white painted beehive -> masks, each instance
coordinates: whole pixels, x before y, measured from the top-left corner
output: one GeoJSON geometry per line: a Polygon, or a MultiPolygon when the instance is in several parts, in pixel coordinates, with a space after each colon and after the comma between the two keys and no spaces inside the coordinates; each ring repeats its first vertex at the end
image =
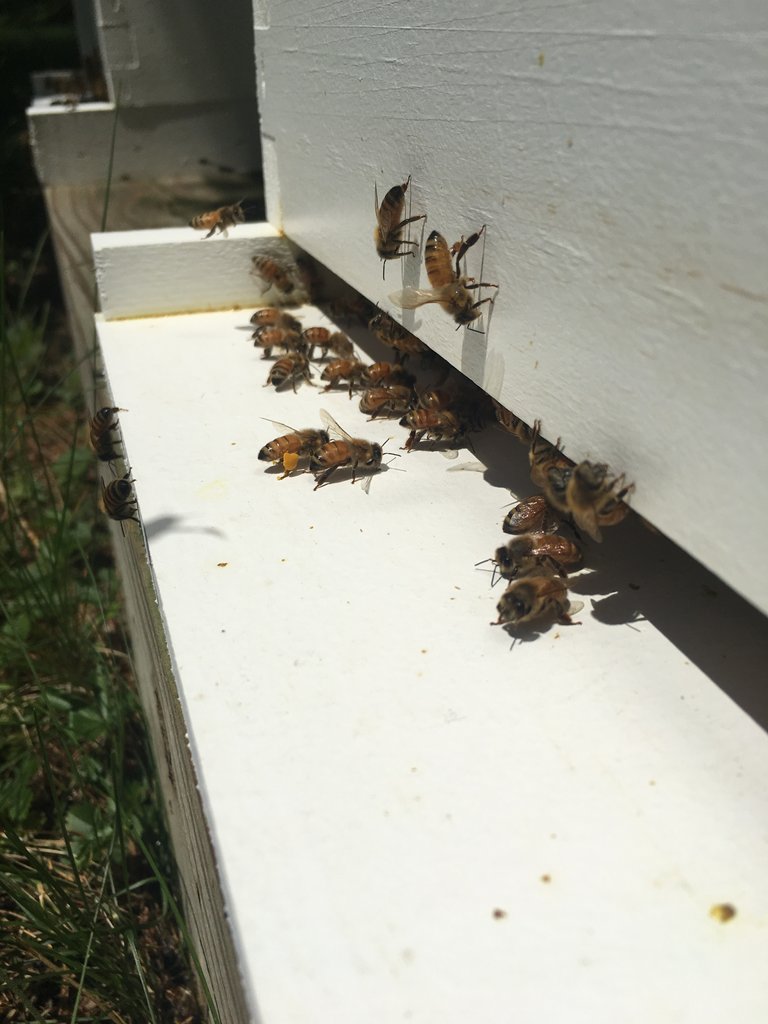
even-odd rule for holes
{"type": "MultiPolygon", "coordinates": [[[[746,514],[735,538],[721,514],[745,483],[753,509],[764,505],[765,363],[765,105],[764,17],[754,2],[727,9],[701,2],[695,14],[659,5],[530,5],[511,11],[450,5],[330,6],[301,2],[258,6],[253,17],[270,225],[248,225],[204,243],[188,229],[95,237],[101,296],[100,344],[134,475],[147,546],[246,995],[246,1016],[267,1024],[380,1021],[679,1021],[760,1020],[768,1009],[763,971],[767,935],[765,618],[715,577],[767,609],[765,550],[759,516],[746,514]],[[255,455],[276,430],[265,419],[308,427],[325,407],[347,428],[383,442],[400,428],[366,423],[345,395],[263,388],[267,365],[248,342],[248,315],[261,296],[249,268],[252,254],[284,251],[280,231],[385,309],[389,292],[426,283],[422,258],[389,264],[385,283],[372,244],[374,181],[382,191],[411,174],[411,208],[453,241],[487,223],[482,273],[500,292],[481,333],[461,330],[436,306],[423,306],[404,320],[438,352],[529,422],[540,416],[547,436],[563,435],[569,456],[603,459],[638,483],[633,506],[708,568],[632,520],[610,533],[573,589],[585,605],[578,627],[557,626],[512,650],[504,631],[489,627],[497,597],[475,564],[501,542],[502,505],[530,491],[525,452],[495,431],[456,461],[485,470],[461,472],[430,451],[404,456],[373,480],[369,496],[343,479],[314,493],[311,476],[277,481],[255,455]],[[737,914],[725,924],[709,911],[727,903],[737,914]]],[[[127,547],[136,555],[141,534],[128,523],[127,547]]],[[[305,324],[325,322],[305,306],[305,324]]]]}

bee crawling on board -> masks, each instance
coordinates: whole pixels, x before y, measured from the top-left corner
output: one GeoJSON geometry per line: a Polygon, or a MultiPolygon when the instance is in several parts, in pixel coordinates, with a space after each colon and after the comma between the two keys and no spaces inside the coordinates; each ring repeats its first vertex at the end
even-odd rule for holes
{"type": "Polygon", "coordinates": [[[418,248],[419,243],[402,239],[403,228],[410,223],[426,219],[426,214],[416,215],[403,219],[405,196],[411,180],[411,175],[400,185],[393,186],[386,194],[380,206],[378,199],[377,187],[375,184],[375,214],[377,223],[374,232],[374,242],[377,253],[382,260],[382,276],[384,280],[387,261],[401,258],[408,255],[415,255],[415,250],[401,249],[401,246],[412,246],[418,248]]]}
{"type": "Polygon", "coordinates": [[[579,612],[583,607],[583,602],[569,600],[567,585],[561,578],[546,576],[528,576],[512,581],[502,595],[497,606],[499,618],[490,625],[517,626],[531,624],[553,618],[562,625],[581,624],[572,622],[571,615],[579,612]]]}
{"type": "Polygon", "coordinates": [[[401,363],[393,363],[380,361],[369,365],[366,369],[364,375],[365,382],[372,387],[381,386],[397,385],[412,388],[415,382],[414,376],[407,371],[401,363]]]}
{"type": "Polygon", "coordinates": [[[203,239],[208,239],[217,231],[225,237],[229,236],[227,230],[246,220],[241,201],[229,206],[224,206],[212,211],[207,212],[192,218],[188,225],[194,229],[208,231],[203,239]]]}
{"type": "Polygon", "coordinates": [[[121,529],[124,533],[122,522],[126,520],[132,520],[139,523],[136,500],[129,471],[122,477],[105,484],[101,482],[101,508],[108,517],[121,523],[121,529]]]}
{"type": "Polygon", "coordinates": [[[284,471],[280,479],[288,475],[296,469],[301,459],[308,459],[330,441],[327,431],[313,428],[297,430],[287,425],[271,420],[276,427],[283,429],[285,433],[266,443],[260,450],[257,459],[275,464],[282,462],[284,471]]]}
{"type": "Polygon", "coordinates": [[[528,533],[513,538],[505,545],[497,548],[491,561],[495,564],[492,575],[492,587],[497,577],[509,580],[532,575],[558,575],[566,578],[566,568],[570,571],[580,565],[582,558],[581,549],[572,541],[558,534],[528,533]]]}
{"type": "Polygon", "coordinates": [[[327,391],[346,381],[348,386],[349,396],[351,397],[353,388],[362,384],[366,368],[366,364],[356,359],[337,359],[327,364],[321,375],[321,379],[328,382],[324,390],[327,391]]]}
{"type": "Polygon", "coordinates": [[[354,356],[354,347],[352,342],[343,332],[332,332],[326,327],[310,327],[303,331],[302,336],[307,345],[309,359],[315,358],[314,351],[317,347],[320,354],[318,358],[325,358],[330,352],[340,358],[350,358],[354,356]]]}
{"type": "Polygon", "coordinates": [[[264,386],[273,385],[276,390],[290,383],[295,393],[297,383],[301,378],[311,384],[312,380],[309,369],[309,362],[306,356],[301,352],[289,352],[274,363],[264,386]]]}
{"type": "Polygon", "coordinates": [[[112,436],[112,432],[119,430],[117,413],[127,410],[116,407],[101,407],[89,421],[89,442],[92,450],[98,459],[111,464],[120,457],[115,446],[121,442],[112,436]]]}
{"type": "Polygon", "coordinates": [[[426,243],[425,264],[431,289],[406,288],[389,296],[392,302],[404,309],[413,309],[429,303],[438,303],[455,321],[459,327],[468,325],[481,316],[481,306],[486,303],[494,303],[495,295],[475,301],[472,290],[483,287],[499,288],[497,284],[476,280],[461,273],[461,260],[469,248],[475,244],[485,232],[485,224],[481,229],[449,248],[445,238],[437,231],[431,232],[426,243]],[[456,254],[456,265],[454,270],[452,254],[456,254]]]}
{"type": "Polygon", "coordinates": [[[411,387],[400,385],[391,385],[389,386],[377,386],[367,389],[361,397],[359,404],[360,411],[369,415],[370,420],[378,416],[391,417],[398,417],[408,412],[415,402],[415,396],[411,387]]]}
{"type": "MultiPolygon", "coordinates": [[[[352,484],[356,481],[358,469],[364,468],[373,472],[380,470],[383,456],[383,447],[377,443],[358,438],[354,438],[345,431],[326,410],[320,409],[320,417],[332,438],[312,455],[310,461],[310,469],[315,472],[315,490],[322,486],[339,468],[352,468],[352,484]]],[[[362,488],[367,493],[370,487],[371,476],[366,476],[362,488]]]]}
{"type": "MultiPolygon", "coordinates": [[[[411,429],[403,449],[409,452],[425,437],[434,442],[447,442],[459,445],[467,432],[467,426],[457,413],[449,409],[431,409],[415,408],[408,412],[400,421],[400,425],[411,429]]],[[[456,458],[458,454],[457,448],[441,449],[441,454],[448,458],[456,458]]]]}
{"type": "Polygon", "coordinates": [[[306,346],[301,335],[294,331],[281,327],[261,326],[254,331],[252,336],[254,347],[263,349],[263,359],[271,358],[272,349],[276,347],[281,349],[285,352],[293,352],[306,353],[306,346]]]}
{"type": "Polygon", "coordinates": [[[301,333],[302,329],[301,323],[291,315],[278,307],[268,306],[256,310],[250,318],[250,323],[257,329],[264,327],[282,328],[297,333],[301,333]]]}

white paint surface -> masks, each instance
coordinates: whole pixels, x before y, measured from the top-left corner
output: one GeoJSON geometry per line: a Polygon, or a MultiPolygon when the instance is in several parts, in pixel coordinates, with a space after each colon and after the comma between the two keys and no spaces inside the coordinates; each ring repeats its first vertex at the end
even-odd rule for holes
{"type": "Polygon", "coordinates": [[[259,145],[250,124],[257,115],[254,99],[229,102],[130,109],[123,107],[118,114],[111,103],[82,103],[75,108],[38,103],[27,111],[36,170],[41,183],[47,186],[105,184],[108,177],[113,132],[115,136],[113,179],[199,178],[203,169],[225,165],[237,173],[249,173],[260,165],[259,145]]]}
{"type": "Polygon", "coordinates": [[[764,610],[768,609],[768,555],[761,515],[737,508],[763,509],[768,502],[765,438],[768,431],[768,128],[768,22],[764,5],[752,0],[675,5],[656,0],[647,3],[481,4],[426,2],[371,5],[284,0],[270,6],[269,29],[256,34],[258,82],[270,219],[295,241],[372,299],[388,306],[387,294],[405,285],[427,284],[420,260],[389,266],[385,284],[372,246],[374,185],[383,191],[412,174],[412,211],[428,213],[427,232],[438,228],[451,242],[487,223],[487,246],[468,265],[501,286],[487,335],[459,331],[440,309],[430,305],[404,318],[424,339],[528,422],[539,416],[549,437],[563,436],[570,457],[604,460],[637,482],[635,507],[764,610]]]}
{"type": "Polygon", "coordinates": [[[252,256],[257,253],[277,258],[283,263],[291,259],[288,245],[268,223],[235,226],[226,238],[218,232],[210,238],[205,238],[206,232],[189,227],[94,234],[92,239],[101,310],[107,319],[229,308],[267,302],[274,298],[271,291],[263,292],[264,282],[252,273],[252,256]]]}
{"type": "MultiPolygon", "coordinates": [[[[311,476],[279,481],[255,455],[279,431],[264,417],[306,427],[326,408],[349,430],[397,446],[405,434],[395,423],[366,423],[345,394],[322,395],[313,387],[282,395],[262,386],[269,366],[249,344],[248,310],[98,324],[107,370],[131,464],[196,762],[253,1012],[263,1024],[359,1024],[361,1020],[501,1024],[673,1021],[677,1024],[764,1020],[768,1012],[768,886],[766,882],[768,738],[739,703],[765,724],[766,620],[663,539],[626,522],[588,556],[596,571],[573,585],[586,603],[581,626],[555,628],[511,650],[507,634],[489,625],[497,596],[475,564],[503,540],[500,527],[511,484],[528,493],[526,457],[518,444],[495,429],[476,442],[487,473],[447,471],[453,464],[430,451],[404,456],[373,480],[370,495],[342,480],[313,493],[311,476]],[[723,926],[708,915],[712,904],[733,902],[738,916],[723,926]]],[[[305,309],[306,326],[325,322],[305,309]]]]}

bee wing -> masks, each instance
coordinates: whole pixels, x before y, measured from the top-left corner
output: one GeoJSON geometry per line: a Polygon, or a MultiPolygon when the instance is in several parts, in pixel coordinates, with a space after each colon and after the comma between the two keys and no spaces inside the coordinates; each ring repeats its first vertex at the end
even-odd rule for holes
{"type": "Polygon", "coordinates": [[[354,440],[335,420],[326,410],[320,408],[320,418],[327,429],[329,433],[334,433],[344,440],[353,442],[354,440]]]}
{"type": "Polygon", "coordinates": [[[433,289],[419,289],[408,287],[401,291],[389,294],[389,299],[398,306],[405,309],[413,309],[428,303],[441,302],[441,296],[439,292],[433,289]]]}
{"type": "Polygon", "coordinates": [[[280,430],[285,434],[299,433],[297,429],[287,424],[276,421],[264,417],[260,417],[266,422],[269,422],[276,428],[280,430]]]}
{"type": "MultiPolygon", "coordinates": [[[[459,454],[457,449],[441,449],[440,454],[445,458],[451,460],[455,460],[459,454]]],[[[453,467],[448,467],[449,470],[453,467]]]]}

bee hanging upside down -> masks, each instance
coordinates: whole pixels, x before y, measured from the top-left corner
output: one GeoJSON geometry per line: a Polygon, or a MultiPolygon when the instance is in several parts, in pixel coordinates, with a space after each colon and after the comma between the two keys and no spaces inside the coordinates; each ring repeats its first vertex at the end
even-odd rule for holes
{"type": "Polygon", "coordinates": [[[508,534],[541,533],[554,533],[559,529],[560,521],[551,508],[543,494],[537,494],[520,501],[506,515],[502,526],[503,532],[508,534]]]}
{"type": "Polygon", "coordinates": [[[484,224],[481,229],[449,249],[445,239],[437,230],[430,233],[426,246],[425,263],[431,289],[408,288],[390,295],[390,300],[402,308],[411,309],[430,303],[437,303],[452,316],[459,327],[468,325],[481,316],[480,307],[486,303],[493,303],[495,296],[475,301],[472,290],[483,287],[500,287],[488,282],[479,282],[461,273],[460,261],[468,249],[477,242],[486,229],[484,224]],[[452,260],[452,251],[456,253],[456,267],[454,271],[452,260]]]}
{"type": "Polygon", "coordinates": [[[203,238],[208,239],[217,231],[227,238],[229,228],[245,221],[245,217],[241,200],[240,202],[211,211],[202,214],[193,218],[188,225],[197,230],[207,230],[208,232],[203,238]]]}
{"type": "Polygon", "coordinates": [[[386,261],[409,255],[415,255],[415,250],[401,249],[400,246],[413,246],[418,248],[418,242],[404,240],[402,236],[403,228],[410,223],[426,219],[426,214],[416,215],[403,219],[405,196],[411,180],[410,174],[408,179],[400,185],[393,186],[386,194],[379,207],[377,188],[375,184],[375,213],[377,225],[374,231],[374,242],[377,253],[383,262],[382,273],[384,279],[386,261]]]}

